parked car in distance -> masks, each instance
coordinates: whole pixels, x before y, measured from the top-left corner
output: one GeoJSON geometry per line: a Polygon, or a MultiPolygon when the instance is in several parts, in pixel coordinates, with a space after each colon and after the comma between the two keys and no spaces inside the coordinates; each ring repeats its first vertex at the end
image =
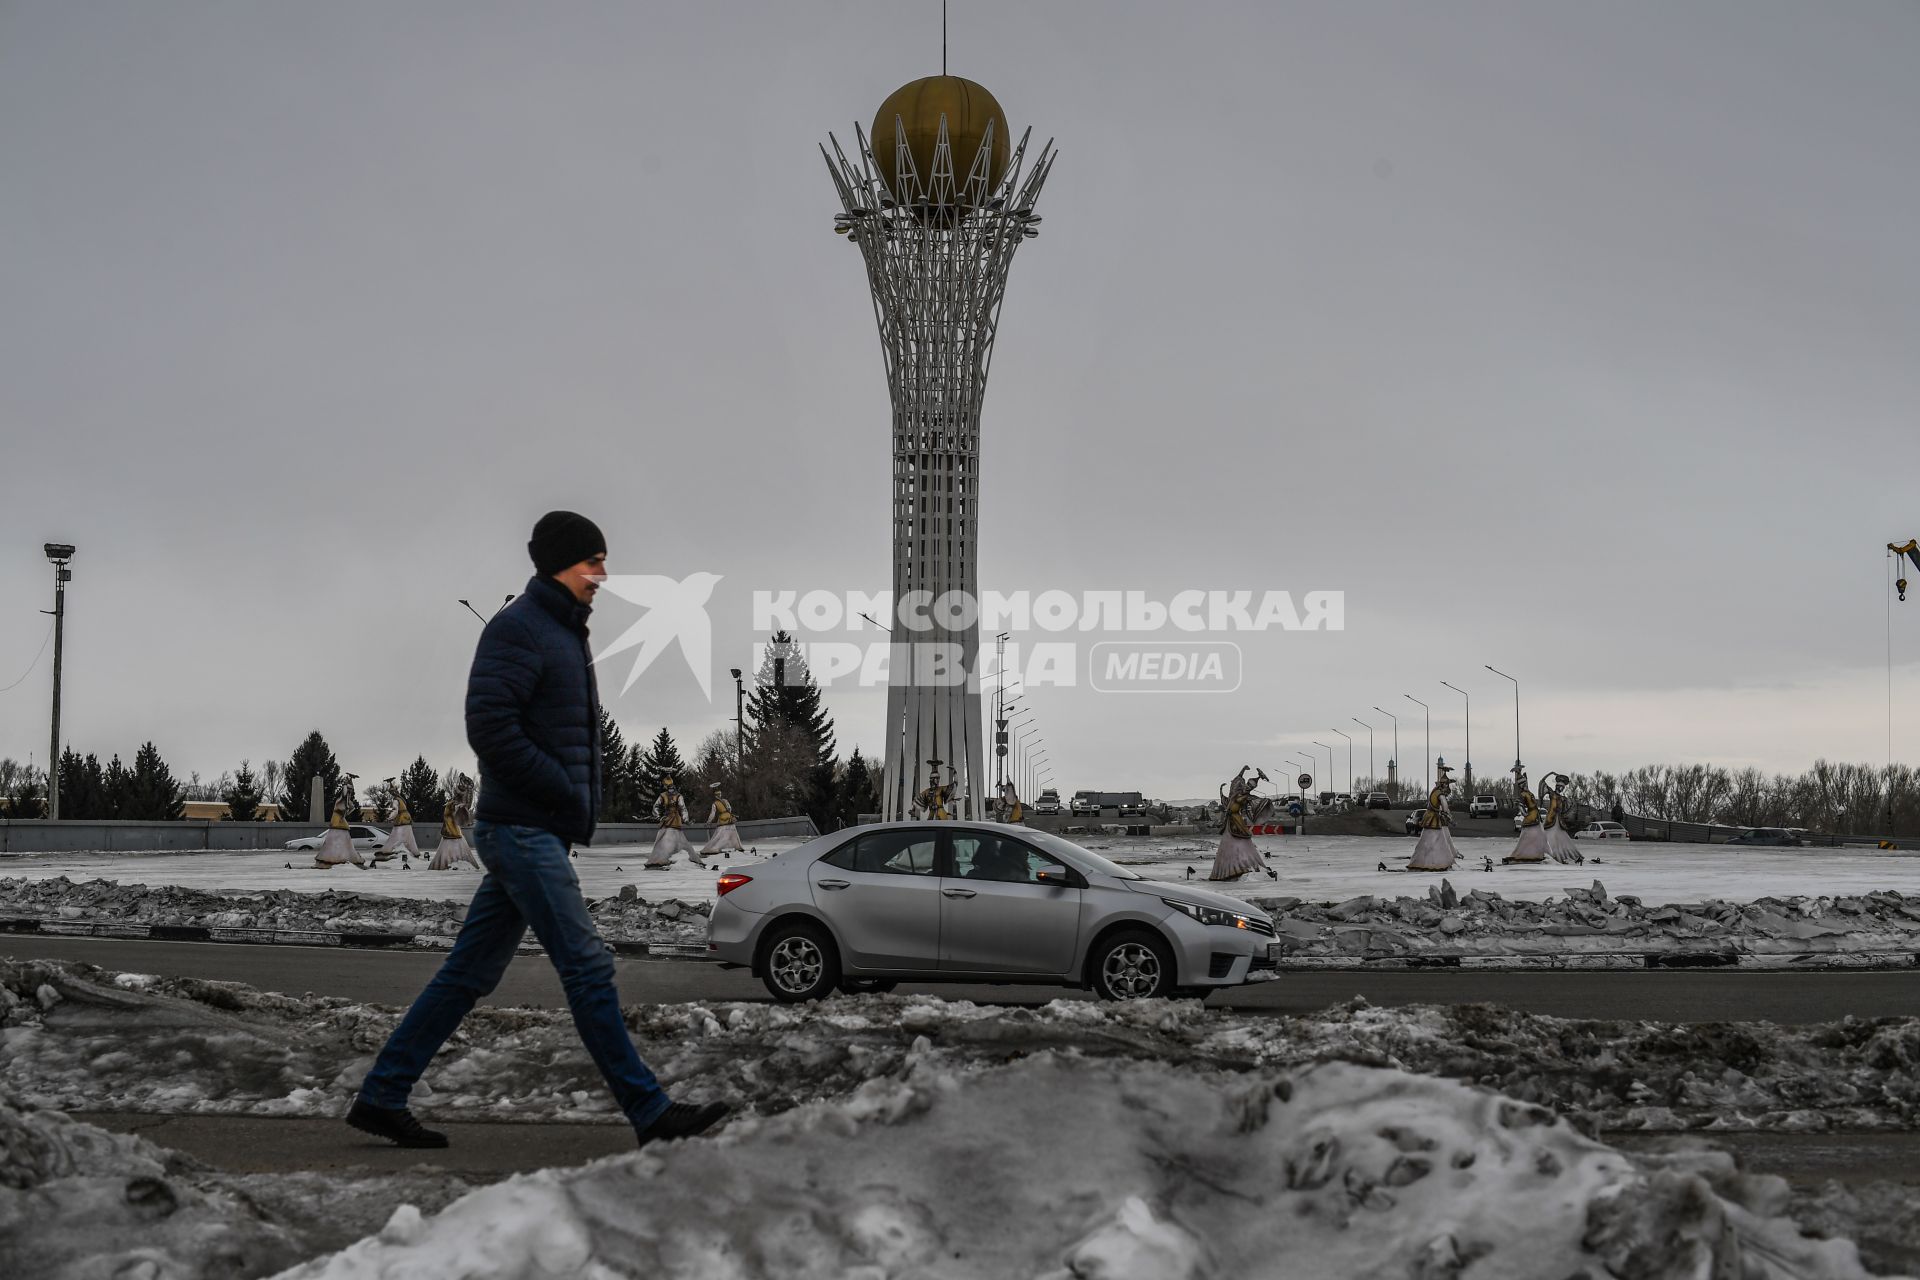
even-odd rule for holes
{"type": "Polygon", "coordinates": [[[1253,971],[1274,968],[1275,925],[1267,914],[1238,899],[1179,883],[1151,880],[1049,832],[984,822],[898,823],[864,825],[821,836],[773,860],[723,868],[709,924],[709,954],[724,966],[749,968],[775,998],[786,1003],[818,999],[832,992],[889,991],[898,981],[1033,984],[1090,988],[1103,999],[1126,999],[1194,994],[1242,984],[1253,971]]]}
{"type": "Polygon", "coordinates": [[[1121,820],[1132,819],[1141,819],[1147,816],[1144,804],[1121,804],[1117,810],[1117,815],[1121,820]]]}
{"type": "Polygon", "coordinates": [[[1798,847],[1803,843],[1800,838],[1787,829],[1781,828],[1752,828],[1732,838],[1727,843],[1754,846],[1798,847]]]}
{"type": "MultiPolygon", "coordinates": [[[[350,824],[348,829],[354,848],[362,852],[371,853],[384,842],[388,833],[378,828],[361,824],[350,824]]],[[[285,842],[284,848],[289,851],[317,850],[322,843],[323,833],[299,838],[285,842]]]]}
{"type": "Polygon", "coordinates": [[[1389,798],[1386,792],[1375,791],[1368,794],[1366,800],[1366,808],[1371,809],[1389,809],[1389,798]]]}
{"type": "Polygon", "coordinates": [[[1034,813],[1046,815],[1058,815],[1061,811],[1060,798],[1056,788],[1046,788],[1040,792],[1032,807],[1034,813]]]}
{"type": "Polygon", "coordinates": [[[1623,825],[1609,820],[1598,820],[1590,823],[1584,828],[1574,833],[1576,839],[1615,840],[1627,840],[1631,838],[1623,825]]]}
{"type": "Polygon", "coordinates": [[[1070,802],[1071,813],[1075,815],[1085,815],[1098,816],[1101,808],[1096,797],[1082,795],[1076,795],[1070,802]]]}
{"type": "Polygon", "coordinates": [[[1497,817],[1497,801],[1494,795],[1475,795],[1471,801],[1469,807],[1469,818],[1497,817]]]}

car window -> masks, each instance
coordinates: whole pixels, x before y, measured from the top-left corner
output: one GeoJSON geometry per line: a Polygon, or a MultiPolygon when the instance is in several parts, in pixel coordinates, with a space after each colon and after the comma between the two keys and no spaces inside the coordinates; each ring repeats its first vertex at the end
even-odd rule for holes
{"type": "Polygon", "coordinates": [[[985,832],[955,832],[952,841],[955,874],[957,878],[1015,883],[1033,883],[1032,864],[1027,847],[1011,839],[985,832]]]}
{"type": "Polygon", "coordinates": [[[918,875],[932,875],[936,864],[937,832],[924,830],[886,830],[863,835],[828,856],[824,861],[842,869],[860,872],[918,875]]]}
{"type": "Polygon", "coordinates": [[[350,826],[350,835],[355,838],[371,838],[374,834],[371,829],[363,826],[350,826]]]}

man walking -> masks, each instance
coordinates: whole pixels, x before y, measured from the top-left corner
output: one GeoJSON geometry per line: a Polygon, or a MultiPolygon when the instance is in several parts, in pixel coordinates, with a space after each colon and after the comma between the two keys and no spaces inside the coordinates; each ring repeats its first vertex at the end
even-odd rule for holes
{"type": "Polygon", "coordinates": [[[727,1113],[726,1103],[673,1103],[634,1048],[621,1016],[614,965],[592,923],[569,857],[569,844],[591,842],[601,793],[599,707],[586,625],[594,594],[605,575],[606,543],[595,523],[574,512],[556,511],[541,517],[527,546],[537,571],[524,592],[487,623],[471,668],[465,706],[468,742],[478,758],[482,782],[473,841],[486,872],[451,952],[379,1054],[346,1119],[352,1127],[407,1147],[445,1148],[446,1137],[421,1125],[406,1107],[410,1089],[477,1000],[494,990],[530,927],[561,978],[577,1031],[643,1146],[651,1141],[692,1136],[709,1128],[727,1113]]]}

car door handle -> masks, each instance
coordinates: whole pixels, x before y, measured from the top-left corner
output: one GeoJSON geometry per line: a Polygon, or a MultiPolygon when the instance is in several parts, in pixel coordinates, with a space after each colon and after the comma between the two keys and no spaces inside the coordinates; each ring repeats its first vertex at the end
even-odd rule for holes
{"type": "Polygon", "coordinates": [[[833,890],[843,889],[850,886],[850,882],[842,880],[833,879],[831,880],[821,880],[816,882],[819,888],[833,890]]]}
{"type": "Polygon", "coordinates": [[[971,898],[976,896],[976,891],[970,889],[954,887],[949,887],[942,890],[943,895],[953,898],[971,898]]]}

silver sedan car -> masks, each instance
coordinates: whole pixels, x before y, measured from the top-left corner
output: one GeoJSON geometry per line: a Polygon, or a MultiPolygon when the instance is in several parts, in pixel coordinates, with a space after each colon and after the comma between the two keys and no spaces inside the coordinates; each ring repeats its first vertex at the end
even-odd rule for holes
{"type": "Polygon", "coordinates": [[[1176,882],[1152,881],[1048,832],[981,821],[866,825],[820,837],[765,863],[724,870],[709,925],[709,953],[729,967],[749,967],[780,1001],[811,1001],[836,991],[888,990],[899,981],[1039,984],[1086,987],[1108,1000],[1195,994],[1243,983],[1251,971],[1272,967],[1268,945],[1276,936],[1271,918],[1243,901],[1176,882]]]}

